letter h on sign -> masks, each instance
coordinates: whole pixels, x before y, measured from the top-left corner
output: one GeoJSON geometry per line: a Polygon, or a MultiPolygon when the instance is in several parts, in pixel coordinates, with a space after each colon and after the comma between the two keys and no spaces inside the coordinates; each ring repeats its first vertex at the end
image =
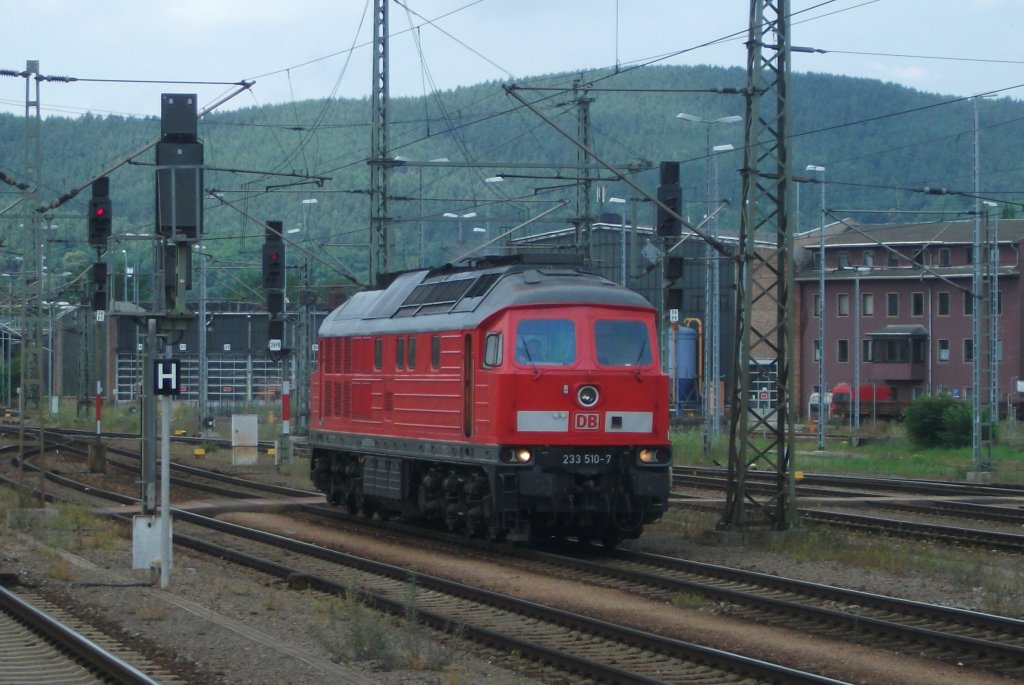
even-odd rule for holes
{"type": "Polygon", "coordinates": [[[154,394],[159,395],[167,395],[176,396],[180,394],[181,383],[180,382],[180,360],[174,359],[158,359],[154,361],[154,394]]]}

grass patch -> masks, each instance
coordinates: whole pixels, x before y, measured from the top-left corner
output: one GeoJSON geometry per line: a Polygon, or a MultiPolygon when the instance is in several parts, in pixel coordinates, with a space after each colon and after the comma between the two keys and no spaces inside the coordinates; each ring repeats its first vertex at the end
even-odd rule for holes
{"type": "Polygon", "coordinates": [[[114,522],[104,517],[97,516],[84,507],[72,504],[58,506],[58,516],[39,530],[37,534],[43,542],[49,545],[75,552],[85,549],[115,549],[119,547],[125,535],[124,530],[114,522]]]}
{"type": "Polygon", "coordinates": [[[452,669],[456,659],[455,649],[434,643],[428,630],[418,618],[418,585],[411,579],[404,589],[405,616],[397,624],[366,605],[366,594],[351,582],[346,585],[350,588],[344,597],[328,599],[317,606],[317,611],[325,620],[325,629],[316,637],[336,661],[351,661],[368,662],[381,671],[390,671],[401,668],[419,671],[448,671],[449,677],[455,673],[452,669]]]}
{"type": "MultiPolygon", "coordinates": [[[[924,449],[911,444],[902,427],[897,424],[875,424],[868,422],[858,431],[858,435],[871,439],[854,448],[850,443],[848,428],[830,426],[826,438],[826,453],[817,453],[817,439],[797,442],[793,468],[809,472],[949,480],[964,480],[968,472],[974,470],[972,447],[924,449]]],[[[1003,422],[998,429],[999,441],[991,447],[991,466],[994,479],[1000,482],[1024,483],[1024,424],[1003,422]]],[[[709,445],[711,451],[705,452],[702,429],[672,432],[672,441],[676,465],[709,466],[724,466],[728,464],[728,435],[722,435],[709,445]]]]}
{"type": "Polygon", "coordinates": [[[899,577],[930,577],[952,586],[960,592],[969,593],[977,604],[979,610],[1002,615],[1020,617],[1024,612],[1024,574],[1015,568],[1007,568],[1003,558],[983,550],[962,549],[942,544],[866,535],[825,526],[808,525],[779,536],[768,536],[751,543],[750,549],[784,555],[794,560],[818,563],[828,563],[889,573],[899,577]]]}
{"type": "Polygon", "coordinates": [[[687,592],[678,592],[673,595],[671,599],[672,605],[677,608],[688,609],[699,609],[707,602],[706,598],[698,594],[687,592]]]}

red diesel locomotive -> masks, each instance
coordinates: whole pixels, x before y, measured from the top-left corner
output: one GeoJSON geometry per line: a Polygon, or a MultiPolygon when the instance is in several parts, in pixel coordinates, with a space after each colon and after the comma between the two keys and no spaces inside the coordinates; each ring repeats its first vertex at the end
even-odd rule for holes
{"type": "Polygon", "coordinates": [[[413,514],[443,521],[453,531],[519,541],[551,536],[601,540],[610,546],[641,533],[644,524],[659,520],[667,506],[671,474],[667,376],[661,371],[656,334],[656,312],[640,295],[574,265],[507,258],[483,258],[468,266],[400,273],[385,289],[360,292],[330,314],[319,329],[319,361],[311,379],[311,480],[331,503],[367,515],[413,514]]]}

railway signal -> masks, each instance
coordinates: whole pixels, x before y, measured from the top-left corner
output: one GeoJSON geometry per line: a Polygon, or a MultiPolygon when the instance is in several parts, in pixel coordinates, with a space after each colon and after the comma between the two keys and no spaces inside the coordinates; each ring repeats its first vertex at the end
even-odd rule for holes
{"type": "MultiPolygon", "coordinates": [[[[675,215],[679,215],[681,208],[681,187],[679,183],[679,162],[662,162],[660,166],[660,177],[657,192],[657,199],[675,213],[675,215]]],[[[682,226],[681,220],[658,205],[657,209],[656,228],[658,237],[672,237],[680,235],[682,226]]]]}
{"type": "Polygon", "coordinates": [[[262,266],[263,285],[267,300],[267,307],[269,315],[268,348],[271,352],[283,351],[284,332],[286,260],[285,244],[282,237],[283,223],[279,221],[268,221],[263,253],[262,266]]]}
{"type": "Polygon", "coordinates": [[[112,204],[109,195],[109,178],[104,176],[99,178],[92,183],[92,196],[89,201],[88,208],[88,236],[90,245],[99,248],[105,248],[112,231],[112,204]]]}
{"type": "Polygon", "coordinates": [[[95,311],[105,311],[107,308],[107,281],[108,271],[106,262],[100,261],[94,263],[91,270],[93,284],[92,309],[95,311]]]}

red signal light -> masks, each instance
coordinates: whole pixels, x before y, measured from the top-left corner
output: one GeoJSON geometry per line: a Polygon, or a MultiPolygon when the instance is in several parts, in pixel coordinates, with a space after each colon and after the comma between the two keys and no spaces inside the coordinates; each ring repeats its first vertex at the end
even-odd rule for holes
{"type": "Polygon", "coordinates": [[[96,207],[94,210],[94,216],[99,217],[103,217],[106,213],[106,211],[104,207],[96,207]]]}

